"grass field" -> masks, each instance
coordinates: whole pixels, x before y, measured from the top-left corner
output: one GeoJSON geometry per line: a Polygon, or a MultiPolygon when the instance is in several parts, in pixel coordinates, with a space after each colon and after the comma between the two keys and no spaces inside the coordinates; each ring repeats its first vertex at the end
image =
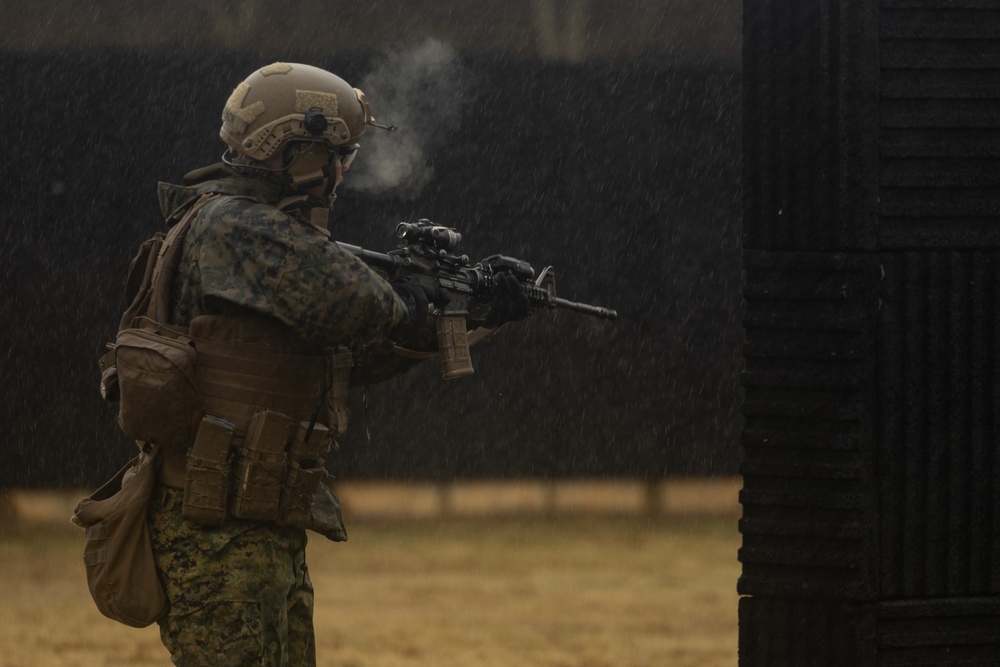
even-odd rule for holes
{"type": "MultiPolygon", "coordinates": [[[[316,625],[319,665],[334,667],[386,667],[426,665],[453,667],[543,666],[548,667],[732,667],[736,666],[738,543],[735,519],[627,518],[448,519],[409,521],[354,521],[350,526],[350,542],[337,545],[312,534],[309,551],[310,572],[316,588],[316,625]]],[[[7,667],[69,667],[170,665],[155,626],[137,631],[101,617],[88,596],[81,559],[83,533],[71,527],[0,528],[0,665],[7,667]]]]}

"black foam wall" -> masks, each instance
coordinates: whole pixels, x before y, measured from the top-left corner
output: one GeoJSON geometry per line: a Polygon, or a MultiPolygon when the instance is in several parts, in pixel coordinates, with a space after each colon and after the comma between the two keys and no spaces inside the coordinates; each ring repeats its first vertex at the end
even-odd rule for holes
{"type": "Polygon", "coordinates": [[[745,176],[744,218],[746,398],[744,412],[740,632],[740,665],[995,665],[1000,654],[1000,450],[997,445],[1000,358],[997,339],[1000,139],[1000,13],[987,2],[884,1],[781,4],[744,2],[745,176]]]}

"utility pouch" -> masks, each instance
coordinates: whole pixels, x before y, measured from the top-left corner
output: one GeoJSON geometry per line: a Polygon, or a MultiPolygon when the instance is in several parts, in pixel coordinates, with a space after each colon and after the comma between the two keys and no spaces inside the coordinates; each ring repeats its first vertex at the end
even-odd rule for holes
{"type": "Polygon", "coordinates": [[[231,475],[231,448],[235,430],[233,423],[211,415],[202,418],[192,446],[187,455],[183,504],[183,516],[189,520],[206,525],[220,525],[225,519],[227,514],[229,482],[231,475]]]}
{"type": "Polygon", "coordinates": [[[282,489],[287,471],[286,450],[297,426],[296,422],[284,414],[271,410],[261,410],[254,413],[249,425],[244,445],[239,451],[236,467],[235,486],[231,504],[232,515],[237,518],[248,519],[277,520],[282,489]]]}
{"type": "Polygon", "coordinates": [[[288,448],[288,472],[283,486],[278,520],[280,524],[302,526],[308,519],[318,486],[329,476],[324,467],[325,462],[322,456],[330,450],[331,443],[328,428],[321,424],[314,424],[311,432],[307,421],[298,425],[294,438],[288,448]]]}
{"type": "Polygon", "coordinates": [[[156,478],[156,452],[150,454],[141,453],[98,490],[77,504],[71,521],[87,530],[83,557],[90,593],[98,609],[107,617],[133,627],[146,627],[163,616],[168,608],[167,597],[158,578],[147,522],[147,508],[156,478]]]}
{"type": "Polygon", "coordinates": [[[137,440],[154,443],[169,448],[186,448],[195,434],[200,416],[200,404],[195,383],[196,352],[189,338],[158,327],[148,320],[144,320],[151,326],[125,329],[118,334],[114,350],[119,394],[119,423],[124,433],[137,440]]]}

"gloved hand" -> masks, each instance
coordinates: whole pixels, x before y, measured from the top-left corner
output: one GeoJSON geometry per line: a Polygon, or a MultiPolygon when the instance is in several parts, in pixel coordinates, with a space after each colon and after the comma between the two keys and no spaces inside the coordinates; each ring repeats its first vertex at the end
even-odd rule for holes
{"type": "Polygon", "coordinates": [[[428,317],[430,300],[429,296],[424,288],[408,283],[393,282],[392,286],[405,306],[406,312],[403,318],[397,326],[395,331],[410,331],[422,327],[428,317]]]}
{"type": "Polygon", "coordinates": [[[406,311],[403,318],[390,334],[391,339],[411,349],[425,349],[436,344],[436,336],[434,324],[432,320],[432,307],[441,308],[447,304],[448,296],[441,290],[433,290],[423,286],[410,283],[395,282],[391,285],[404,304],[406,311]]]}
{"type": "Polygon", "coordinates": [[[519,279],[510,273],[502,272],[495,275],[494,280],[494,288],[488,311],[483,319],[483,325],[489,328],[498,327],[508,322],[523,320],[531,314],[530,302],[522,290],[519,279]]]}

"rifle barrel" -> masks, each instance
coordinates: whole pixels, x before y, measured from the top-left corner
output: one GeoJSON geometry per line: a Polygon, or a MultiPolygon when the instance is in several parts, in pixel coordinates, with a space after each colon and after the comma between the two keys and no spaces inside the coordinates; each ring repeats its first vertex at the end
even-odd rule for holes
{"type": "Polygon", "coordinates": [[[564,309],[608,320],[615,320],[617,317],[617,311],[615,310],[583,303],[571,301],[557,297],[554,297],[549,300],[550,307],[564,309]]]}

